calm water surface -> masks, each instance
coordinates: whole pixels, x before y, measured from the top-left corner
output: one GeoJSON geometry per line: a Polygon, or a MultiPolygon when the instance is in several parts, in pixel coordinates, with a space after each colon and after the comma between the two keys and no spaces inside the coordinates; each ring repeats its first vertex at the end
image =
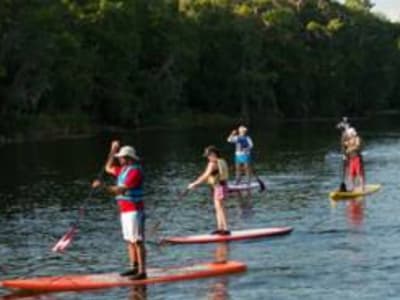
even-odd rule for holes
{"type": "MultiPolygon", "coordinates": [[[[255,157],[258,174],[266,180],[268,190],[265,194],[254,193],[251,198],[232,198],[227,201],[229,221],[233,229],[239,229],[278,226],[294,226],[296,230],[290,235],[282,238],[230,243],[229,258],[247,263],[249,270],[240,275],[177,283],[149,286],[145,292],[124,288],[82,293],[64,293],[28,298],[31,299],[167,299],[398,299],[400,291],[400,207],[399,203],[400,125],[388,119],[383,121],[358,123],[367,145],[365,158],[368,182],[384,184],[382,191],[360,202],[343,202],[333,207],[327,197],[327,192],[339,186],[340,158],[337,152],[337,133],[331,124],[319,123],[290,123],[260,128],[251,132],[257,148],[255,157]]],[[[68,229],[89,189],[88,184],[96,175],[107,153],[111,135],[96,138],[16,144],[0,147],[2,170],[0,184],[0,278],[5,278],[85,272],[109,272],[124,269],[127,263],[125,248],[121,240],[117,210],[112,199],[104,195],[96,195],[90,204],[79,234],[64,255],[52,254],[49,250],[55,241],[68,229]]],[[[213,206],[206,188],[200,188],[181,202],[177,202],[177,193],[204,168],[205,162],[201,155],[203,147],[210,143],[222,147],[227,157],[231,158],[233,148],[223,142],[231,128],[213,130],[171,131],[146,131],[118,136],[125,142],[134,144],[143,158],[146,174],[146,193],[149,266],[167,266],[214,260],[219,245],[198,245],[159,247],[154,242],[166,235],[184,235],[208,232],[214,228],[213,206]]],[[[6,295],[7,291],[0,291],[0,295],[6,295]]]]}

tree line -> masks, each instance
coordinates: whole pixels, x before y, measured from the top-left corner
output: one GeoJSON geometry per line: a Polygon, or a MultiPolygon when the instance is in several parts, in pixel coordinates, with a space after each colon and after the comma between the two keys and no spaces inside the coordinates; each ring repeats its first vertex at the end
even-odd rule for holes
{"type": "Polygon", "coordinates": [[[344,5],[331,0],[70,0],[1,0],[0,6],[0,129],[6,130],[19,120],[63,114],[81,117],[94,123],[133,127],[157,124],[179,115],[219,114],[249,119],[258,117],[291,118],[330,117],[343,114],[362,115],[378,110],[399,109],[400,84],[400,25],[371,12],[371,2],[364,0],[347,0],[344,5]]]}

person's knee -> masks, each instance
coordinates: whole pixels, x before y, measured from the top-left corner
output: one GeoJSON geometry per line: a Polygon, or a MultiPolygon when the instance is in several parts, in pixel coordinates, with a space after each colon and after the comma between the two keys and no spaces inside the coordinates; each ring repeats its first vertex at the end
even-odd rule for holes
{"type": "Polygon", "coordinates": [[[142,240],[133,240],[135,241],[130,240],[132,241],[127,241],[128,244],[133,247],[140,247],[144,245],[142,244],[144,244],[142,240]]]}
{"type": "Polygon", "coordinates": [[[137,240],[135,244],[136,244],[137,247],[143,247],[144,245],[144,244],[143,240],[137,240]]]}
{"type": "Polygon", "coordinates": [[[223,208],[223,204],[222,202],[223,198],[216,198],[214,201],[215,207],[221,208],[222,206],[223,208]]]}

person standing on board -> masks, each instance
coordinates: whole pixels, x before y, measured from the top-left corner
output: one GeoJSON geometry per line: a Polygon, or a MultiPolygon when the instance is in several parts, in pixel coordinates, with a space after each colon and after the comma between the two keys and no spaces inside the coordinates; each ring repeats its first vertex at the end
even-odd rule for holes
{"type": "Polygon", "coordinates": [[[241,125],[238,130],[234,129],[226,140],[230,143],[235,144],[235,168],[236,172],[235,177],[236,183],[240,183],[242,171],[246,174],[249,183],[250,182],[251,170],[250,164],[251,162],[251,151],[254,145],[252,139],[247,134],[248,130],[245,126],[241,125]]]}
{"type": "Polygon", "coordinates": [[[362,140],[353,127],[349,127],[346,131],[347,138],[344,142],[345,152],[348,162],[348,178],[352,183],[353,191],[357,187],[356,183],[358,179],[358,187],[364,192],[365,184],[365,175],[363,161],[361,152],[362,148],[362,140]]]}
{"type": "Polygon", "coordinates": [[[201,184],[205,182],[209,183],[213,190],[213,197],[216,215],[217,226],[217,230],[213,231],[212,234],[228,235],[231,233],[228,229],[227,221],[224,206],[224,201],[227,197],[228,191],[227,187],[227,183],[229,175],[228,167],[226,161],[222,158],[218,149],[214,146],[208,146],[204,152],[204,157],[208,158],[208,163],[206,168],[204,172],[194,181],[188,185],[187,189],[192,190],[201,184]]]}
{"type": "MultiPolygon", "coordinates": [[[[123,238],[127,244],[130,263],[130,269],[120,274],[122,276],[127,276],[135,280],[147,278],[145,269],[146,257],[144,242],[144,229],[145,221],[143,197],[143,174],[139,159],[134,148],[130,146],[126,146],[120,147],[119,141],[113,141],[111,144],[110,154],[105,166],[105,171],[116,178],[116,185],[103,186],[108,192],[114,195],[119,207],[123,238]]],[[[93,188],[99,187],[104,184],[96,179],[92,184],[93,188]]]]}

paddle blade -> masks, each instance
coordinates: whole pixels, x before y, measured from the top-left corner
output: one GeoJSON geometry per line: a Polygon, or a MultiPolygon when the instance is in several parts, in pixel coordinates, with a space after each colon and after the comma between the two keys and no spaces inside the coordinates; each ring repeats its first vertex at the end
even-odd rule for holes
{"type": "Polygon", "coordinates": [[[54,252],[62,252],[71,244],[73,239],[75,235],[77,230],[77,226],[75,225],[73,225],[70,230],[67,231],[53,247],[52,250],[54,252]]]}
{"type": "Polygon", "coordinates": [[[346,184],[343,182],[340,184],[339,191],[342,192],[346,192],[347,190],[346,184]]]}
{"type": "Polygon", "coordinates": [[[261,179],[257,178],[257,181],[260,187],[260,190],[258,191],[262,192],[266,190],[266,188],[265,184],[261,179]]]}
{"type": "Polygon", "coordinates": [[[178,201],[184,200],[182,199],[189,193],[189,189],[185,189],[183,192],[179,192],[178,195],[178,201]]]}

